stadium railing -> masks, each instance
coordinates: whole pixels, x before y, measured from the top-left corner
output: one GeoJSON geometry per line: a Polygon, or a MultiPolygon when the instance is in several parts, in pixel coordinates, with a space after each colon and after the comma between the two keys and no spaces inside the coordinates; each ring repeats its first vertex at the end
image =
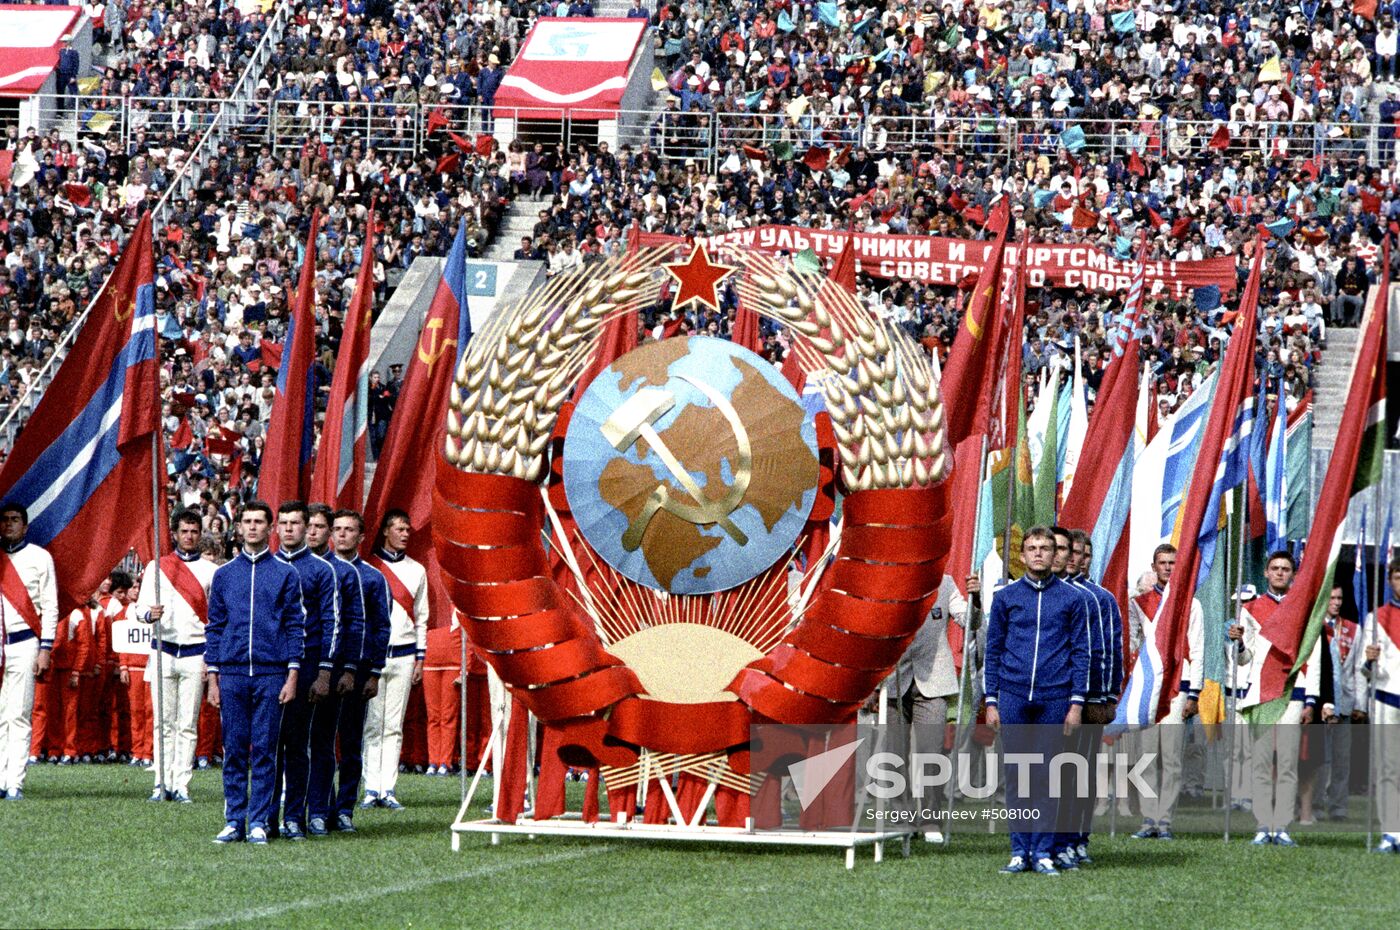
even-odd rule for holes
{"type": "MultiPolygon", "coordinates": [[[[191,151],[152,210],[153,227],[159,229],[168,224],[176,201],[190,199],[199,185],[204,165],[220,142],[228,139],[240,128],[266,119],[265,105],[255,98],[261,73],[292,17],[293,3],[281,3],[276,7],[260,42],[228,97],[209,110],[213,115],[191,151]]],[[[6,412],[0,423],[0,447],[7,451],[12,448],[19,431],[39,402],[96,302],[95,297],[62,336],[26,391],[6,412]]],[[[148,113],[149,108],[124,105],[121,110],[129,132],[133,112],[148,113]]],[[[178,112],[182,100],[170,97],[170,105],[178,112]]],[[[83,101],[77,103],[78,112],[82,112],[83,101]]]]}

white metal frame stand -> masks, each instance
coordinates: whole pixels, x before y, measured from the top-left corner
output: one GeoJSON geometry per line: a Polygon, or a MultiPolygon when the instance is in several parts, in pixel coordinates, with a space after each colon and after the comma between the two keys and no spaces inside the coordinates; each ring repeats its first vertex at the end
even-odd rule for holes
{"type": "MultiPolygon", "coordinates": [[[[821,847],[845,849],[845,868],[854,870],[857,848],[870,845],[874,863],[883,861],[887,843],[899,842],[902,858],[910,857],[912,836],[920,829],[912,824],[884,826],[878,831],[836,830],[796,831],[758,830],[750,816],[743,827],[724,827],[710,823],[706,815],[719,783],[712,777],[692,819],[684,818],[677,798],[666,776],[657,779],[674,823],[648,824],[634,820],[625,812],[616,812],[614,819],[585,823],[577,812],[546,820],[523,819],[511,825],[494,818],[468,820],[467,814],[489,759],[492,765],[494,802],[499,805],[500,761],[504,756],[504,736],[495,724],[469,785],[465,784],[461,803],[451,828],[452,851],[461,851],[464,834],[488,834],[492,845],[500,845],[501,837],[509,835],[579,837],[651,841],[712,842],[762,846],[821,847]]],[[[884,693],[881,689],[881,719],[884,723],[884,693]]],[[[650,778],[644,777],[638,789],[644,789],[650,778]]]]}

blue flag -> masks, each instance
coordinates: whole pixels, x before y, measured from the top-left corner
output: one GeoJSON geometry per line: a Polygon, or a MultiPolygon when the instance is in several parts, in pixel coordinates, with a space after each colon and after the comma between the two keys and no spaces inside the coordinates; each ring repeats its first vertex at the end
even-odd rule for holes
{"type": "Polygon", "coordinates": [[[840,23],[839,13],[837,4],[833,2],[820,2],[816,4],[816,11],[818,20],[828,26],[835,27],[839,27],[840,23]]]}
{"type": "Polygon", "coordinates": [[[795,31],[796,27],[794,23],[786,11],[780,11],[777,21],[777,28],[782,31],[789,33],[795,31]]]}
{"type": "Polygon", "coordinates": [[[1131,11],[1125,11],[1114,14],[1111,18],[1113,28],[1120,33],[1129,33],[1136,32],[1135,13],[1131,11]]]}
{"type": "Polygon", "coordinates": [[[1072,153],[1076,153],[1084,148],[1086,144],[1085,135],[1082,128],[1076,125],[1064,130],[1059,136],[1059,142],[1062,147],[1072,153]]]}
{"type": "Polygon", "coordinates": [[[1218,285],[1209,285],[1195,289],[1193,295],[1196,308],[1203,313],[1209,313],[1221,306],[1221,292],[1218,285]]]}

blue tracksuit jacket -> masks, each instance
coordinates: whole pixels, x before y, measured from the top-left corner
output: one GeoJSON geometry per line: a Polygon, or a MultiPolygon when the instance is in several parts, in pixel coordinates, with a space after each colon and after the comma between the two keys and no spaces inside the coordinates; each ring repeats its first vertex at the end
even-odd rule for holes
{"type": "Polygon", "coordinates": [[[330,564],[303,545],[296,551],[280,550],[275,557],[295,569],[300,581],[303,605],[306,613],[303,662],[308,669],[315,668],[334,654],[339,633],[339,617],[336,574],[330,564]]]}
{"type": "Polygon", "coordinates": [[[996,705],[998,696],[1009,691],[1029,703],[1067,699],[1081,705],[1088,694],[1090,654],[1085,594],[1054,575],[1041,582],[1026,576],[995,593],[986,634],[984,688],[987,704],[996,705]]]}
{"type": "Polygon", "coordinates": [[[336,560],[351,567],[357,572],[350,598],[358,609],[358,622],[344,622],[342,632],[343,640],[336,661],[340,666],[379,675],[384,668],[389,639],[390,597],[387,582],[379,571],[357,555],[353,560],[346,560],[337,555],[336,560]]]}
{"type": "Polygon", "coordinates": [[[1117,601],[1109,591],[1080,573],[1066,580],[1084,592],[1087,600],[1090,640],[1089,699],[1117,699],[1121,693],[1122,663],[1122,615],[1117,601]]]}
{"type": "Polygon", "coordinates": [[[205,658],[209,671],[221,674],[255,675],[284,673],[299,668],[303,656],[306,613],[303,606],[300,581],[296,570],[266,549],[256,555],[243,551],[215,572],[210,589],[205,658]]]}

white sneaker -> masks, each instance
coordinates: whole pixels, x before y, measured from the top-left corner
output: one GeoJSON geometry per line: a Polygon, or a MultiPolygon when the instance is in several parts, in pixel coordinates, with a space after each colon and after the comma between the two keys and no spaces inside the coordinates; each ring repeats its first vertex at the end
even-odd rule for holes
{"type": "Polygon", "coordinates": [[[933,844],[943,844],[945,841],[945,836],[941,831],[935,830],[926,830],[923,835],[923,839],[927,842],[933,844]]]}
{"type": "Polygon", "coordinates": [[[1273,844],[1273,836],[1267,831],[1261,830],[1257,832],[1252,841],[1252,845],[1260,846],[1273,844]]]}
{"type": "Polygon", "coordinates": [[[1400,838],[1392,834],[1384,835],[1374,851],[1378,853],[1395,853],[1400,852],[1400,838]]]}
{"type": "Polygon", "coordinates": [[[1276,831],[1273,836],[1273,844],[1284,847],[1295,847],[1299,844],[1290,837],[1287,831],[1276,831]]]}

